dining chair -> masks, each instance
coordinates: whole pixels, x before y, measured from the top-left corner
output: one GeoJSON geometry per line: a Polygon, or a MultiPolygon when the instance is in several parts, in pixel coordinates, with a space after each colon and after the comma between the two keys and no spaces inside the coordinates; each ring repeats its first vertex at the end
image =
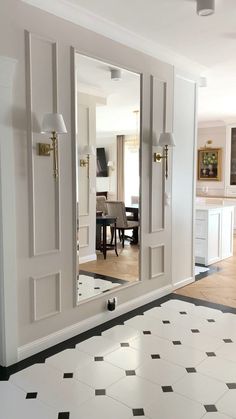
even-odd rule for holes
{"type": "Polygon", "coordinates": [[[122,247],[124,248],[125,235],[125,231],[127,230],[131,230],[138,229],[139,227],[139,222],[137,221],[131,221],[127,219],[125,205],[123,201],[108,201],[106,202],[108,215],[116,217],[117,221],[116,222],[116,229],[113,228],[112,232],[111,243],[112,243],[114,235],[117,232],[113,230],[118,230],[120,239],[122,243],[122,247]]]}
{"type": "Polygon", "coordinates": [[[96,211],[98,212],[102,212],[103,215],[106,215],[107,213],[106,197],[102,195],[101,196],[97,196],[96,199],[96,211]]]}

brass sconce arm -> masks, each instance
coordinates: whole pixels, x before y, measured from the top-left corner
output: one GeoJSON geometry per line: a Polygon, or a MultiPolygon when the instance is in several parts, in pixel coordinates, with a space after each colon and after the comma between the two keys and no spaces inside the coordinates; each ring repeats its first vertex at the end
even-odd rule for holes
{"type": "Polygon", "coordinates": [[[165,145],[164,150],[164,154],[162,155],[159,153],[154,153],[154,162],[161,162],[163,158],[164,160],[165,158],[165,176],[167,180],[168,176],[168,147],[169,146],[165,145]]]}
{"type": "Polygon", "coordinates": [[[53,153],[53,176],[56,180],[58,177],[58,139],[57,134],[54,130],[52,133],[51,142],[52,140],[52,146],[49,145],[51,144],[43,143],[38,143],[38,152],[39,156],[50,156],[51,154],[51,150],[53,153]]]}

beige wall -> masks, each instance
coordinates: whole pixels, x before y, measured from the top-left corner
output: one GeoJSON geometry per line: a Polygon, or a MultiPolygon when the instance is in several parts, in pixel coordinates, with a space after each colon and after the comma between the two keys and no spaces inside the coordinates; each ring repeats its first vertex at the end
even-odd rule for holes
{"type": "MultiPolygon", "coordinates": [[[[18,337],[18,348],[35,341],[33,346],[35,353],[38,349],[38,339],[42,343],[44,337],[53,333],[58,341],[66,337],[59,334],[60,330],[87,319],[91,316],[104,313],[107,295],[75,307],[74,251],[75,247],[74,220],[72,204],[75,187],[73,176],[74,170],[74,159],[72,154],[74,137],[71,122],[71,110],[72,112],[70,47],[74,46],[78,51],[116,65],[142,74],[142,180],[141,184],[142,196],[142,254],[141,283],[116,292],[120,305],[138,297],[143,298],[146,294],[171,287],[171,209],[163,206],[165,213],[165,227],[160,231],[151,229],[149,215],[155,208],[155,202],[159,200],[156,188],[157,183],[155,176],[161,176],[151,163],[151,127],[150,123],[151,103],[151,75],[157,80],[165,80],[167,87],[166,111],[167,115],[166,129],[172,131],[173,107],[173,67],[148,56],[117,43],[16,0],[9,0],[1,5],[0,25],[3,36],[0,37],[0,54],[14,58],[18,61],[14,88],[13,125],[15,164],[17,243],[18,337]],[[29,107],[26,103],[25,66],[25,29],[34,34],[40,35],[49,40],[58,41],[58,68],[58,111],[63,114],[68,130],[68,134],[60,138],[60,174],[59,197],[60,209],[59,214],[51,177],[51,166],[38,159],[36,152],[27,138],[27,113],[29,116],[29,107]],[[51,206],[55,206],[59,219],[60,246],[57,250],[55,243],[50,243],[50,249],[54,246],[57,251],[48,254],[43,241],[40,255],[32,255],[30,237],[32,236],[30,216],[34,205],[40,206],[42,200],[49,205],[50,218],[53,214],[51,206]],[[39,165],[34,179],[30,167],[33,159],[36,168],[36,160],[39,165]],[[37,193],[33,203],[31,191],[32,181],[37,193]],[[39,177],[45,163],[44,184],[39,177]],[[151,184],[153,192],[152,197],[152,208],[149,208],[151,184]],[[155,266],[159,257],[163,266],[155,266]],[[33,285],[36,286],[36,297],[33,293],[33,285]]],[[[46,96],[44,81],[49,83],[51,64],[46,58],[51,50],[35,42],[31,45],[34,64],[33,76],[36,80],[37,90],[33,84],[33,104],[36,116],[40,120],[43,110],[51,106],[51,96],[46,96]],[[42,61],[48,71],[40,73],[37,69],[37,59],[40,70],[42,61]]],[[[162,113],[158,116],[161,104],[158,94],[153,100],[157,101],[153,119],[157,118],[157,131],[163,129],[158,121],[163,121],[162,113]]],[[[36,132],[33,138],[34,142],[46,139],[36,132]]],[[[171,194],[171,181],[166,182],[166,191],[171,194]]],[[[40,212],[38,218],[43,223],[40,212]]],[[[44,227],[44,233],[47,237],[47,231],[44,227]]],[[[161,83],[156,87],[162,89],[161,83]]],[[[73,333],[79,332],[75,327],[73,333]]]]}

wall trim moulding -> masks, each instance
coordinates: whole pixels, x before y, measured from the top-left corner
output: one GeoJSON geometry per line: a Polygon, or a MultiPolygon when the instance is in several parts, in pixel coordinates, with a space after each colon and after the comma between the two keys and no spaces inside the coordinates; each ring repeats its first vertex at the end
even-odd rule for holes
{"type": "Polygon", "coordinates": [[[160,289],[150,292],[143,296],[136,298],[117,307],[116,311],[112,312],[105,311],[97,315],[82,321],[39,339],[22,346],[18,348],[18,362],[24,359],[59,343],[64,341],[84,332],[110,320],[115,318],[134,309],[153,301],[157,299],[165,296],[172,292],[172,286],[168,285],[160,289]]]}
{"type": "Polygon", "coordinates": [[[183,287],[192,283],[195,282],[195,278],[194,277],[190,277],[173,284],[173,290],[177,290],[179,288],[183,287]]]}
{"type": "Polygon", "coordinates": [[[67,0],[54,0],[52,3],[47,0],[22,0],[23,2],[31,5],[57,16],[81,26],[129,47],[137,50],[141,52],[152,56],[167,63],[174,65],[187,70],[194,74],[199,75],[206,72],[207,68],[199,63],[195,62],[180,54],[178,54],[169,48],[167,48],[145,37],[141,36],[137,33],[129,30],[124,27],[113,22],[67,0]]]}
{"type": "Polygon", "coordinates": [[[88,256],[79,257],[79,264],[81,264],[92,261],[97,260],[97,257],[96,252],[95,254],[87,255],[88,256]]]}
{"type": "Polygon", "coordinates": [[[60,252],[61,248],[60,219],[60,177],[55,184],[55,248],[43,251],[38,251],[36,241],[35,191],[34,157],[35,149],[33,139],[33,105],[32,98],[33,94],[32,79],[32,39],[41,40],[52,45],[52,71],[53,75],[52,92],[53,112],[58,112],[58,74],[57,51],[57,44],[55,41],[30,32],[26,30],[25,31],[26,61],[26,99],[27,121],[27,132],[28,154],[29,180],[29,207],[30,229],[30,255],[31,257],[48,255],[49,254],[60,252]]]}
{"type": "Polygon", "coordinates": [[[159,277],[165,274],[165,246],[164,244],[160,244],[158,245],[149,247],[150,263],[150,279],[154,279],[159,277]],[[158,255],[154,256],[154,251],[156,250],[159,249],[161,250],[161,254],[159,256],[160,266],[160,270],[155,272],[154,269],[154,261],[158,261],[158,255]]]}
{"type": "Polygon", "coordinates": [[[80,237],[79,244],[79,249],[85,248],[89,246],[89,225],[87,224],[85,225],[83,225],[79,226],[79,238],[81,234],[81,230],[86,230],[87,234],[86,237],[87,239],[88,240],[83,243],[81,243],[81,239],[80,237]]]}
{"type": "MultiPolygon", "coordinates": [[[[151,202],[150,233],[157,233],[165,230],[165,197],[164,199],[165,191],[165,182],[164,163],[163,159],[160,163],[155,163],[153,160],[153,151],[163,153],[163,147],[154,146],[151,144],[152,149],[151,153],[152,155],[151,174],[150,178],[151,186],[151,202]]],[[[152,143],[158,141],[159,135],[166,130],[167,102],[167,81],[159,79],[152,75],[150,76],[151,99],[151,135],[152,143]]]]}
{"type": "Polygon", "coordinates": [[[42,276],[37,277],[33,277],[31,278],[32,284],[32,292],[33,296],[32,307],[33,308],[32,312],[32,316],[33,322],[36,322],[56,315],[60,313],[61,311],[61,271],[57,271],[59,272],[48,273],[42,276]],[[56,280],[55,297],[56,304],[55,305],[55,310],[49,312],[42,315],[38,315],[37,312],[38,303],[37,298],[37,283],[41,281],[47,278],[48,278],[48,280],[52,279],[56,280]]]}

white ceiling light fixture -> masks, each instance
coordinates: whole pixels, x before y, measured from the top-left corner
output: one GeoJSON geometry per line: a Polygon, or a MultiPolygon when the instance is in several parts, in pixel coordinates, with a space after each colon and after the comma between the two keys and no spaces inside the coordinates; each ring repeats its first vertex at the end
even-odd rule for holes
{"type": "Polygon", "coordinates": [[[215,0],[197,0],[197,14],[200,16],[209,16],[213,14],[214,14],[215,10],[215,0]]]}
{"type": "Polygon", "coordinates": [[[122,78],[122,74],[120,69],[111,68],[110,70],[111,74],[111,80],[116,81],[120,81],[122,78]]]}

